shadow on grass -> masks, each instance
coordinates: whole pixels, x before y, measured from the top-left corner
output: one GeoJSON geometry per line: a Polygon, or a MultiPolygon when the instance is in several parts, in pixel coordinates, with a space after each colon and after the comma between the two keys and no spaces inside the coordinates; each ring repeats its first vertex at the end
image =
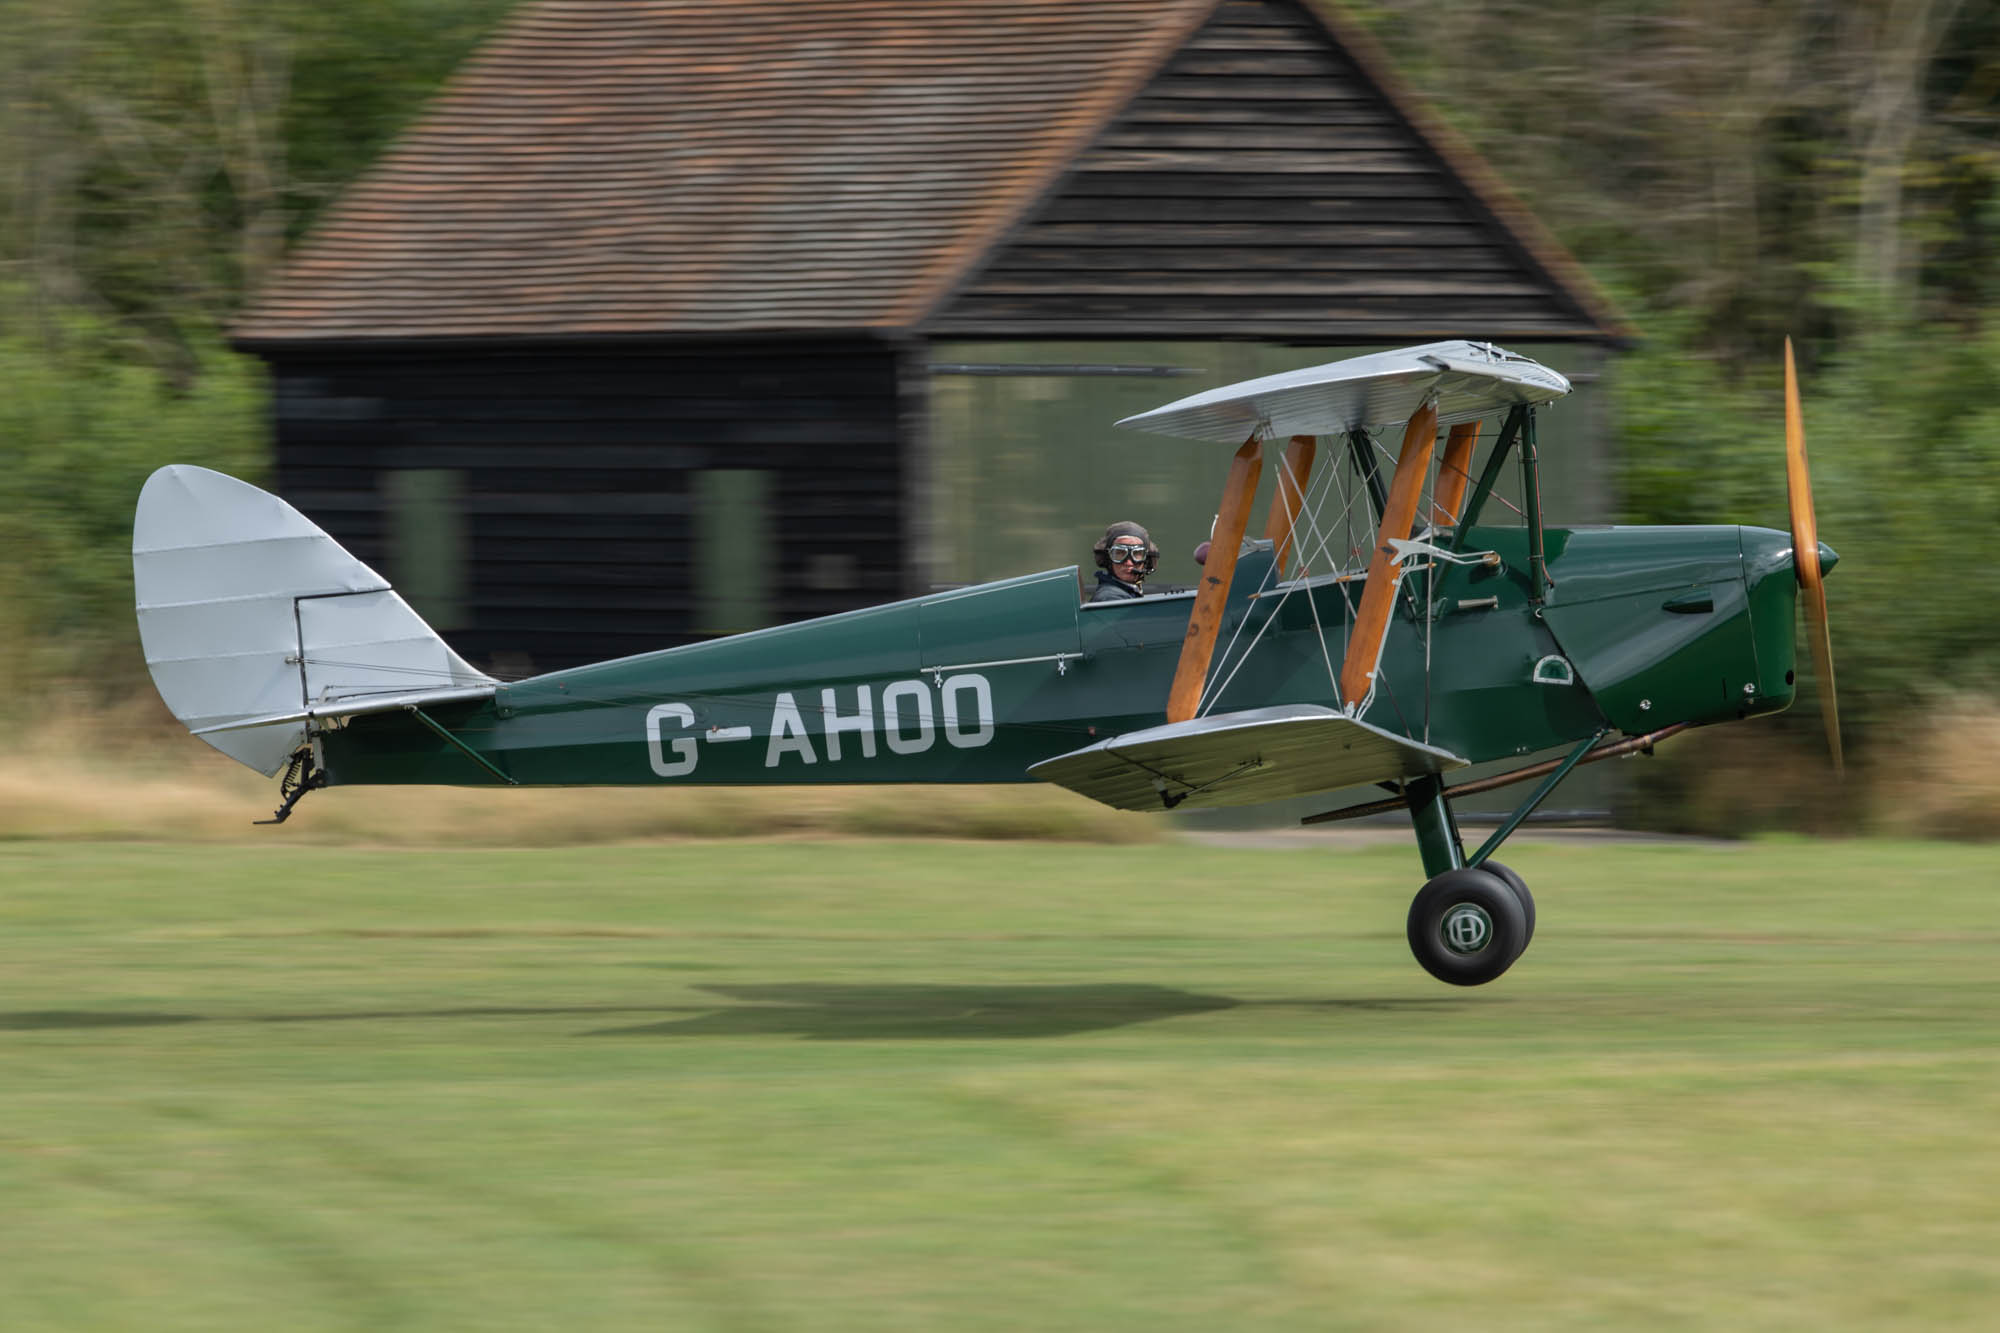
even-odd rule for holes
{"type": "Polygon", "coordinates": [[[673,1016],[667,1020],[586,1031],[579,1035],[678,1038],[784,1036],[810,1040],[1049,1038],[1237,1008],[1343,1011],[1420,1012],[1462,1004],[1460,997],[1309,998],[1247,1001],[1147,984],[1027,985],[768,984],[703,986],[721,1002],[708,1005],[475,1006],[431,1009],[342,1011],[256,1015],[220,1020],[197,1014],[149,1012],[35,1011],[0,1013],[0,1032],[154,1027],[220,1021],[274,1024],[449,1020],[454,1019],[673,1016]]]}
{"type": "Polygon", "coordinates": [[[202,1022],[206,1020],[202,1015],[138,1012],[32,1011],[0,1014],[0,1030],[23,1031],[161,1026],[202,1022]]]}
{"type": "Polygon", "coordinates": [[[790,1036],[809,1040],[1034,1038],[1060,1036],[1236,1007],[1239,1001],[1146,984],[1046,985],[769,984],[765,985],[709,985],[698,988],[727,1002],[695,1016],[664,1022],[596,1030],[584,1035],[688,1038],[747,1036],[790,1036]]]}
{"type": "Polygon", "coordinates": [[[1055,1037],[1238,1008],[1418,1009],[1453,1003],[1453,998],[1272,1001],[1245,1001],[1145,984],[991,986],[781,984],[741,986],[706,986],[699,988],[735,1003],[689,1019],[599,1030],[589,1036],[689,1037],[783,1035],[812,1040],[911,1039],[1011,1039],[1055,1037]]]}
{"type": "Polygon", "coordinates": [[[0,1031],[21,1031],[144,1027],[219,1021],[267,1024],[290,1024],[467,1018],[644,1015],[689,1013],[691,1006],[590,1005],[539,1007],[513,1006],[475,1006],[434,1009],[341,1011],[313,1013],[253,1015],[220,1019],[207,1015],[146,1012],[34,1011],[0,1013],[0,1031]]]}

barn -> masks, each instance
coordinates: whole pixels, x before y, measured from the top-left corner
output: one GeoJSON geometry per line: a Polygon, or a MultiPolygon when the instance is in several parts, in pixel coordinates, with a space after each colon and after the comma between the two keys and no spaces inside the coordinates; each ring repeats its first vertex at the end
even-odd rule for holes
{"type": "Polygon", "coordinates": [[[1609,504],[1602,420],[1587,388],[1626,332],[1573,259],[1393,75],[1368,35],[1319,0],[529,0],[452,80],[433,105],[325,215],[234,327],[236,344],[267,362],[274,384],[277,489],[400,587],[463,654],[508,675],[550,669],[1077,560],[1107,519],[1137,517],[1163,537],[1169,578],[1205,530],[1224,462],[1196,446],[1108,430],[1111,420],[1213,384],[1373,348],[1445,337],[1487,338],[1547,360],[1587,387],[1545,430],[1555,517],[1600,517],[1609,504]]]}

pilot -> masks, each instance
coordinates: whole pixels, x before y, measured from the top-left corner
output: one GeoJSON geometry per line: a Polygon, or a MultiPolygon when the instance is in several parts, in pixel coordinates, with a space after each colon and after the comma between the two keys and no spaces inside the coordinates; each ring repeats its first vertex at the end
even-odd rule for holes
{"type": "Polygon", "coordinates": [[[1143,596],[1143,580],[1157,567],[1159,551],[1143,526],[1133,522],[1121,521],[1110,524],[1093,549],[1098,568],[1095,591],[1089,600],[1093,602],[1116,601],[1143,596]]]}

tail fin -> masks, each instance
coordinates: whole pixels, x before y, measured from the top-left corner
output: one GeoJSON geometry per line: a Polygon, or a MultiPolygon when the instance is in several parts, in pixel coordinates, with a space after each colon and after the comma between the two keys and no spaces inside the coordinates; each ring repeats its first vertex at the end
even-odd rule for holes
{"type": "Polygon", "coordinates": [[[270,777],[306,739],[312,719],[491,694],[497,682],[467,664],[438,637],[384,580],[286,502],[240,480],[194,465],[171,465],[154,472],[141,491],[134,522],[133,561],[138,621],[145,658],[160,696],[178,720],[216,749],[270,777]]]}

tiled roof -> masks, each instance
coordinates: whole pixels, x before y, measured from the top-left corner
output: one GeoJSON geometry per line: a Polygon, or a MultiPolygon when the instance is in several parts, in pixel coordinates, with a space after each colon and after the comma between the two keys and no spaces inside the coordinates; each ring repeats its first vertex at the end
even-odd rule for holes
{"type": "Polygon", "coordinates": [[[1617,321],[1574,262],[1473,155],[1396,83],[1370,41],[1323,0],[530,0],[455,78],[424,117],[334,205],[233,329],[240,343],[903,331],[1005,336],[1263,336],[1332,341],[1415,335],[1617,338],[1617,321]],[[1096,269],[1149,267],[1160,248],[1156,289],[1096,269]],[[1114,261],[1065,244],[1092,241],[1123,248],[1114,261]],[[1365,281],[1309,273],[1330,267],[1369,274],[1365,281]]]}
{"type": "Polygon", "coordinates": [[[453,80],[427,114],[333,207],[234,328],[241,342],[893,328],[909,324],[985,250],[1212,8],[1215,0],[544,0],[526,5],[453,80]]]}

